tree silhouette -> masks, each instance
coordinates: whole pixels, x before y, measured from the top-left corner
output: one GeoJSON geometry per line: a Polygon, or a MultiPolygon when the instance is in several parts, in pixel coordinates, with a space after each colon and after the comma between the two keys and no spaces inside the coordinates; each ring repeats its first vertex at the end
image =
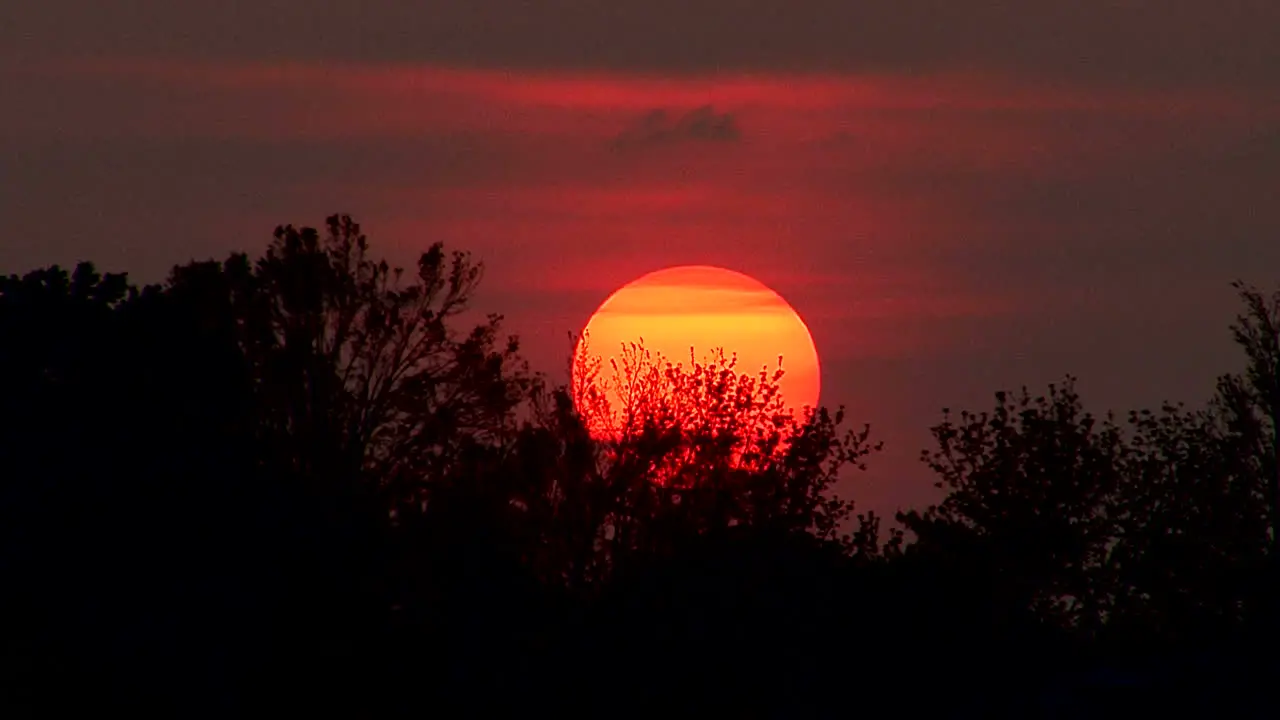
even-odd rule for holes
{"type": "MultiPolygon", "coordinates": [[[[575,358],[573,389],[541,401],[542,411],[531,435],[558,445],[551,453],[573,456],[556,462],[560,472],[534,505],[548,502],[568,513],[588,512],[569,524],[589,528],[584,534],[597,549],[595,563],[618,562],[631,552],[655,552],[680,537],[720,531],[733,527],[767,527],[787,533],[803,532],[853,551],[854,536],[848,532],[854,504],[831,493],[843,468],[862,468],[866,457],[881,447],[869,442],[869,429],[842,432],[843,411],[809,410],[802,418],[787,409],[777,390],[782,371],[738,374],[734,361],[715,351],[708,361],[675,365],[637,343],[623,349],[609,376],[601,376],[602,361],[585,350],[585,337],[575,358]],[[609,396],[622,399],[618,408],[608,405],[609,396]]],[[[553,518],[560,510],[546,510],[553,518]]]]}
{"type": "MultiPolygon", "coordinates": [[[[418,260],[416,271],[406,284],[403,271],[369,257],[369,245],[358,224],[346,216],[328,217],[325,237],[310,228],[280,227],[264,256],[251,266],[244,255],[236,255],[220,265],[241,330],[239,341],[255,372],[263,430],[280,439],[286,462],[303,474],[363,475],[394,489],[405,504],[422,500],[422,482],[437,475],[462,442],[486,442],[512,429],[511,412],[521,401],[534,379],[520,361],[515,338],[499,339],[500,317],[494,316],[461,335],[452,326],[466,310],[483,272],[465,253],[446,254],[440,244],[432,245],[418,260]]],[[[179,290],[186,279],[212,267],[181,268],[175,284],[179,290]]]]}
{"type": "Polygon", "coordinates": [[[264,627],[248,604],[249,588],[266,574],[252,539],[264,520],[246,424],[248,375],[232,347],[221,342],[230,326],[203,305],[165,296],[158,288],[133,289],[122,275],[100,275],[87,263],[69,275],[57,266],[0,282],[0,395],[6,399],[0,442],[4,471],[2,490],[7,623],[21,655],[19,687],[51,704],[65,697],[41,682],[62,673],[80,680],[106,703],[123,695],[171,699],[207,692],[251,669],[252,660],[233,668],[218,651],[264,627]],[[181,669],[174,661],[188,644],[206,646],[211,650],[181,669]]]}
{"type": "Polygon", "coordinates": [[[516,340],[499,341],[500,318],[492,316],[466,333],[455,329],[483,273],[465,253],[446,254],[438,243],[422,254],[412,277],[369,256],[369,242],[349,216],[328,217],[324,236],[312,228],[280,227],[264,255],[252,264],[241,254],[220,263],[201,263],[177,269],[169,293],[215,293],[234,319],[235,343],[251,369],[255,442],[268,473],[285,487],[293,523],[279,563],[285,570],[278,593],[297,602],[289,614],[284,643],[339,690],[370,664],[353,665],[351,660],[389,629],[391,608],[404,603],[403,591],[422,571],[396,562],[411,556],[395,549],[423,536],[419,527],[433,492],[457,476],[471,447],[494,445],[515,429],[513,411],[536,381],[518,358],[516,340]]]}
{"type": "Polygon", "coordinates": [[[1264,499],[1266,520],[1269,531],[1268,568],[1263,585],[1262,606],[1267,614],[1263,633],[1272,645],[1280,636],[1280,290],[1273,291],[1269,297],[1254,287],[1238,282],[1234,285],[1245,308],[1231,327],[1235,343],[1242,348],[1247,358],[1245,374],[1227,374],[1219,380],[1216,404],[1235,446],[1236,456],[1247,464],[1242,473],[1255,475],[1264,499]]]}
{"type": "Polygon", "coordinates": [[[1269,298],[1255,288],[1239,283],[1235,283],[1245,308],[1231,327],[1235,341],[1245,352],[1248,361],[1245,375],[1231,374],[1223,376],[1219,383],[1218,404],[1232,430],[1257,459],[1259,473],[1266,485],[1269,521],[1272,525],[1271,542],[1272,559],[1280,558],[1280,534],[1275,529],[1276,518],[1280,517],[1280,465],[1276,462],[1280,453],[1280,291],[1273,292],[1269,298]]]}
{"type": "Polygon", "coordinates": [[[469,256],[431,245],[408,274],[376,258],[357,223],[335,215],[320,230],[280,226],[264,253],[179,265],[162,285],[139,287],[86,263],[0,278],[0,632],[0,693],[24,714],[52,714],[88,695],[101,707],[161,712],[321,711],[381,717],[466,704],[471,710],[596,712],[625,698],[635,714],[680,707],[761,715],[848,712],[851,693],[906,687],[901,706],[914,715],[1036,716],[1131,666],[1169,683],[1142,703],[1184,711],[1220,683],[1219,707],[1248,702],[1242,682],[1265,688],[1271,651],[1276,613],[1277,421],[1280,416],[1280,299],[1239,284],[1244,310],[1231,329],[1247,360],[1243,372],[1223,376],[1208,407],[1163,406],[1118,417],[1088,413],[1071,377],[1041,395],[1000,393],[988,412],[945,414],[924,457],[944,493],[935,506],[902,512],[894,528],[835,493],[879,450],[868,429],[846,430],[843,411],[790,411],[779,393],[780,367],[744,374],[723,350],[678,364],[631,344],[608,366],[579,347],[568,387],[553,387],[528,369],[494,315],[469,328],[466,310],[483,274],[469,256]]]}
{"type": "Polygon", "coordinates": [[[423,254],[413,283],[399,288],[400,273],[367,258],[367,242],[349,218],[333,217],[323,239],[315,230],[284,228],[256,264],[243,255],[178,267],[164,286],[133,289],[121,275],[100,276],[86,263],[70,275],[57,267],[0,283],[0,368],[6,402],[0,458],[6,464],[4,562],[23,589],[11,609],[32,629],[20,657],[78,658],[85,677],[97,675],[115,695],[137,689],[137,678],[111,675],[124,652],[136,652],[171,690],[153,697],[181,697],[177,666],[161,659],[194,640],[184,634],[199,628],[215,668],[182,679],[281,686],[283,678],[268,682],[270,664],[290,658],[297,677],[322,682],[329,700],[352,694],[362,665],[350,661],[385,625],[395,571],[388,564],[392,514],[420,507],[426,489],[463,447],[487,441],[514,426],[511,411],[533,379],[517,362],[515,342],[497,343],[497,317],[460,336],[452,328],[481,275],[465,255],[446,256],[438,245],[423,254]],[[245,631],[259,641],[259,652],[230,659],[217,653],[245,631]],[[207,636],[221,626],[225,642],[207,636]]]}
{"type": "Polygon", "coordinates": [[[1180,406],[1166,405],[1157,413],[1142,411],[1129,415],[1130,436],[1122,469],[1124,481],[1108,511],[1116,526],[1107,569],[1112,595],[1112,625],[1158,637],[1164,642],[1183,643],[1227,636],[1239,629],[1260,609],[1257,583],[1266,553],[1266,507],[1256,468],[1257,460],[1246,443],[1213,409],[1189,411],[1180,406]]]}
{"type": "Polygon", "coordinates": [[[1042,396],[997,394],[993,412],[961,413],[957,423],[948,412],[933,432],[939,447],[922,455],[948,493],[939,505],[898,515],[918,541],[906,549],[911,562],[953,563],[978,577],[996,615],[1067,632],[1079,642],[1099,641],[1115,648],[1186,649],[1237,641],[1270,612],[1266,564],[1274,485],[1274,432],[1267,401],[1275,360],[1275,310],[1255,290],[1241,290],[1247,311],[1232,329],[1250,364],[1246,376],[1224,375],[1215,401],[1201,411],[1167,403],[1157,411],[1131,411],[1124,423],[1086,413],[1071,378],[1042,396]]]}
{"type": "Polygon", "coordinates": [[[939,447],[921,457],[939,476],[938,486],[949,491],[941,503],[922,512],[912,510],[898,517],[919,540],[908,551],[970,569],[976,586],[989,593],[995,621],[1027,622],[1029,617],[1056,627],[1096,628],[1106,610],[1106,589],[1095,582],[1112,534],[1106,507],[1119,483],[1118,460],[1123,451],[1119,431],[1109,420],[1098,420],[1084,410],[1071,378],[1061,386],[1051,386],[1047,395],[1033,398],[1025,389],[1017,397],[997,392],[994,411],[977,414],[961,411],[958,424],[946,412],[943,422],[932,430],[939,447]]]}

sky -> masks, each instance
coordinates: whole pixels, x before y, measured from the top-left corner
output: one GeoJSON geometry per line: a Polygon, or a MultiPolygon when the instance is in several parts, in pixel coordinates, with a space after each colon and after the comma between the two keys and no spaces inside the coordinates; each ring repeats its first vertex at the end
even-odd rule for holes
{"type": "Polygon", "coordinates": [[[1240,367],[1226,328],[1237,308],[1230,281],[1280,285],[1280,4],[1270,0],[1026,0],[1017,4],[972,0],[756,0],[383,1],[369,0],[41,0],[0,8],[0,273],[84,259],[155,282],[175,263],[262,249],[276,224],[319,225],[330,212],[349,212],[363,224],[377,250],[405,265],[433,241],[470,251],[487,266],[477,308],[503,312],[534,367],[563,378],[575,333],[610,292],[650,271],[677,264],[718,265],[754,276],[787,299],[808,324],[822,360],[822,403],[843,406],[888,447],[844,488],[866,508],[886,512],[933,499],[932,479],[916,459],[943,407],[984,409],[997,388],[1044,387],[1072,373],[1090,409],[1120,411],[1170,400],[1204,401],[1217,374],[1240,367]]]}

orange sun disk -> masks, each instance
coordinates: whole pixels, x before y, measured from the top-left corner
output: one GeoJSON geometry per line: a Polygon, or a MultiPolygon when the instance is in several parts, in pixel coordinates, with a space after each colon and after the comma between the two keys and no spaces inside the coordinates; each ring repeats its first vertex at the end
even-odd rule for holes
{"type": "MultiPolygon", "coordinates": [[[[748,275],[713,266],[679,266],[652,272],[624,286],[607,298],[589,320],[585,330],[588,351],[604,360],[604,373],[609,373],[609,358],[619,356],[624,346],[642,341],[645,349],[661,354],[665,360],[687,366],[691,348],[698,362],[708,358],[714,349],[723,349],[726,357],[737,356],[736,373],[754,375],[767,366],[769,371],[776,369],[781,355],[785,373],[778,386],[786,407],[796,410],[817,405],[820,392],[820,368],[818,354],[810,332],[796,311],[777,293],[748,275]]],[[[615,411],[619,409],[620,399],[611,396],[608,400],[615,411]]]]}

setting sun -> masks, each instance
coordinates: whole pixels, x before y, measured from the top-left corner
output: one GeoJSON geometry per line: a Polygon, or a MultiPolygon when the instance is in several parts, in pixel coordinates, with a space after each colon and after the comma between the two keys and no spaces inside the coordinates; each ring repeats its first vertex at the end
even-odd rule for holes
{"type": "MultiPolygon", "coordinates": [[[[723,349],[727,358],[737,355],[736,373],[754,375],[764,368],[771,372],[779,367],[780,358],[785,372],[778,385],[786,407],[797,411],[818,405],[820,389],[820,366],[816,346],[804,321],[782,297],[759,281],[738,272],[709,266],[679,266],[650,273],[624,286],[605,300],[586,324],[587,350],[607,363],[611,357],[617,357],[625,345],[643,341],[644,347],[671,362],[688,366],[691,358],[701,362],[717,349],[723,349]]],[[[620,401],[611,396],[609,401],[616,411],[620,401]]]]}

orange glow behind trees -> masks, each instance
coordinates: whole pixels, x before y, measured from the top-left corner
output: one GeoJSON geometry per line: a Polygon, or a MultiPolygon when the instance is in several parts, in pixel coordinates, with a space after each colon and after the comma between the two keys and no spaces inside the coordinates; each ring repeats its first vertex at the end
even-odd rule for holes
{"type": "Polygon", "coordinates": [[[819,368],[817,354],[807,328],[792,308],[777,294],[745,275],[712,267],[676,267],[646,275],[610,296],[591,319],[574,353],[571,395],[586,428],[621,460],[635,449],[657,464],[642,471],[662,485],[687,486],[696,482],[684,474],[771,473],[780,469],[812,423],[828,422],[830,417],[813,415],[819,395],[819,368]]]}
{"type": "MultiPolygon", "coordinates": [[[[681,266],[650,273],[623,287],[605,300],[588,323],[574,357],[574,399],[596,433],[613,434],[630,425],[642,422],[634,394],[652,393],[659,383],[702,382],[732,383],[739,402],[765,403],[778,413],[816,407],[820,391],[820,367],[817,351],[806,325],[786,301],[763,284],[743,274],[709,266],[681,266]],[[593,379],[599,396],[589,401],[584,395],[585,375],[594,360],[600,360],[593,379]],[[683,372],[665,373],[662,368],[669,362],[683,372]]],[[[667,411],[681,413],[687,423],[706,413],[707,407],[667,407],[667,411]]],[[[690,398],[690,388],[671,397],[690,398]]],[[[661,392],[672,396],[673,384],[661,392]]]]}
{"type": "Polygon", "coordinates": [[[853,513],[853,504],[831,491],[843,467],[865,468],[864,459],[881,447],[868,441],[870,429],[841,430],[845,413],[818,408],[819,368],[816,350],[805,324],[780,296],[746,275],[711,267],[677,267],[646,275],[611,295],[591,318],[574,352],[570,393],[573,401],[572,426],[587,438],[605,490],[592,501],[599,508],[602,496],[624,498],[620,506],[609,513],[611,557],[625,556],[651,519],[680,517],[703,529],[745,525],[791,531],[802,529],[850,548],[875,542],[876,516],[860,517],[858,533],[840,535],[853,513]]]}

